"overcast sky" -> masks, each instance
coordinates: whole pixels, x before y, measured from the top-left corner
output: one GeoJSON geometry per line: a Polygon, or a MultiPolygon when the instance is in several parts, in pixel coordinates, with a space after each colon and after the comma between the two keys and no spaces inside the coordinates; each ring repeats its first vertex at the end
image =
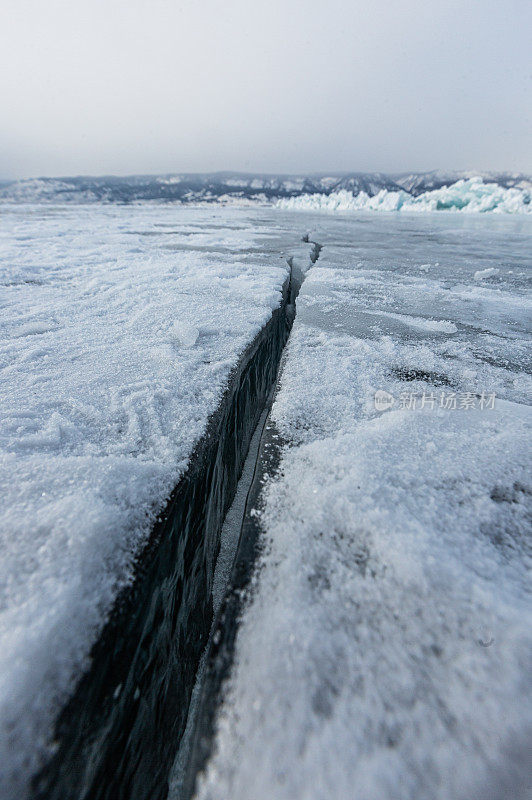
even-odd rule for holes
{"type": "Polygon", "coordinates": [[[528,0],[178,0],[0,0],[0,96],[2,115],[0,134],[0,177],[18,176],[230,170],[277,172],[388,171],[471,168],[532,171],[532,3],[528,0]]]}

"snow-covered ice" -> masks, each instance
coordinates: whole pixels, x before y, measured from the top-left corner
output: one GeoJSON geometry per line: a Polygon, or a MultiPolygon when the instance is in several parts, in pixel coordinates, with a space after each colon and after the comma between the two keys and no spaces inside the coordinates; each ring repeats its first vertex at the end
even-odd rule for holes
{"type": "Polygon", "coordinates": [[[264,546],[237,639],[234,666],[219,709],[213,754],[198,783],[197,800],[335,800],[525,798],[530,786],[532,619],[530,596],[531,433],[530,322],[531,220],[523,218],[432,215],[390,217],[363,215],[352,217],[304,217],[325,248],[304,282],[271,419],[283,441],[279,473],[265,487],[260,515],[264,546]],[[376,407],[375,394],[390,401],[376,407]],[[490,277],[478,284],[479,271],[490,277]]]}
{"type": "Polygon", "coordinates": [[[119,589],[131,579],[133,562],[218,401],[232,365],[277,306],[290,255],[296,272],[306,270],[310,245],[297,241],[304,230],[325,246],[304,284],[272,420],[286,441],[279,476],[268,485],[263,513],[266,547],[237,643],[236,665],[219,720],[216,751],[198,791],[201,798],[327,798],[366,797],[520,797],[526,721],[525,678],[530,649],[530,615],[525,583],[531,556],[525,536],[529,505],[530,369],[530,217],[526,215],[347,215],[293,214],[278,208],[201,208],[158,205],[58,205],[54,197],[45,205],[4,202],[1,209],[0,474],[0,795],[23,798],[30,776],[50,751],[53,721],[74,687],[119,589]],[[375,392],[383,393],[385,410],[375,408],[375,392]]]}
{"type": "Polygon", "coordinates": [[[241,210],[199,209],[170,206],[56,206],[6,204],[1,208],[0,265],[1,338],[0,345],[0,553],[0,795],[5,799],[24,796],[28,780],[49,749],[54,716],[70,694],[120,588],[131,579],[133,561],[146,539],[152,524],[184,470],[193,447],[219,401],[231,367],[280,302],[282,285],[288,274],[287,256],[302,249],[298,237],[276,212],[260,219],[241,210]]]}

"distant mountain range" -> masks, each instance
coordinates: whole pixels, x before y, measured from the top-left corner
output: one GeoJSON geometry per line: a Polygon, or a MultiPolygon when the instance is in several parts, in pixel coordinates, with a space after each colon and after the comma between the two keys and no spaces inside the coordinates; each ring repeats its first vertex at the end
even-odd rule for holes
{"type": "Polygon", "coordinates": [[[121,177],[108,176],[94,177],[86,176],[55,178],[42,178],[0,182],[0,202],[90,202],[127,203],[141,201],[180,202],[184,203],[241,200],[269,202],[278,199],[316,193],[327,195],[342,190],[350,191],[355,195],[363,191],[371,197],[383,189],[390,191],[404,190],[415,197],[425,192],[453,184],[459,179],[480,176],[486,182],[496,183],[504,188],[532,189],[532,177],[520,173],[472,172],[445,172],[434,171],[425,173],[403,173],[399,174],[365,173],[294,175],[250,174],[224,172],[207,174],[145,175],[121,177]]]}

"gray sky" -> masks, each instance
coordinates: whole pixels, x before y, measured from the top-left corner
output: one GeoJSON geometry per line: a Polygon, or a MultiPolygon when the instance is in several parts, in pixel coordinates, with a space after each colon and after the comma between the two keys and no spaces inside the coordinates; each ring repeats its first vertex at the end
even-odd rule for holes
{"type": "Polygon", "coordinates": [[[0,177],[14,176],[231,170],[278,172],[375,170],[482,169],[532,170],[532,2],[526,0],[179,0],[0,0],[0,96],[2,115],[0,130],[0,177]]]}

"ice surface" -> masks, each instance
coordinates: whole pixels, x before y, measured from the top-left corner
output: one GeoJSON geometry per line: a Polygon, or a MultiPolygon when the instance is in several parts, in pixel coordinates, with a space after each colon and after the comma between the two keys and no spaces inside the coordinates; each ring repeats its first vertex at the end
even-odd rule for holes
{"type": "Polygon", "coordinates": [[[469,212],[492,212],[514,214],[532,212],[532,193],[529,187],[523,188],[505,188],[496,183],[485,183],[480,176],[459,180],[449,186],[427,191],[414,196],[401,189],[397,191],[382,189],[372,196],[363,191],[357,193],[344,189],[327,194],[304,194],[294,197],[279,199],[277,204],[280,208],[294,210],[347,211],[369,210],[390,211],[426,212],[439,210],[469,212]]]}
{"type": "Polygon", "coordinates": [[[4,800],[23,796],[40,759],[49,752],[53,718],[72,690],[119,589],[131,578],[133,559],[146,540],[150,527],[184,470],[193,447],[217,405],[232,365],[281,301],[281,287],[288,274],[287,257],[300,250],[299,236],[284,227],[279,213],[262,220],[239,211],[158,206],[44,206],[3,205],[0,241],[0,300],[2,307],[0,353],[0,552],[0,794],[4,800]]]}
{"type": "Polygon", "coordinates": [[[214,753],[198,785],[199,800],[275,800],[415,799],[526,798],[530,783],[532,616],[530,600],[531,426],[529,358],[531,219],[429,215],[414,218],[361,215],[323,220],[316,236],[325,247],[302,287],[272,418],[285,444],[278,474],[265,488],[263,510],[264,548],[237,639],[235,663],[218,716],[214,753]],[[474,275],[495,265],[499,271],[479,285],[474,275]],[[387,409],[375,408],[376,391],[392,400],[387,409]]]}

